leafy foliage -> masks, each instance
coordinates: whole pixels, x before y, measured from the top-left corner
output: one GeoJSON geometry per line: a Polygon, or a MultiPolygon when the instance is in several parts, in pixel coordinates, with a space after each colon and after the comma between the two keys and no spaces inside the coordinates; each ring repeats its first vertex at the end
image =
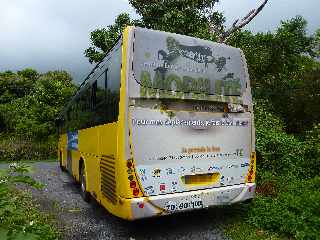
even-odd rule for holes
{"type": "Polygon", "coordinates": [[[107,52],[115,43],[126,26],[131,25],[145,27],[164,31],[177,33],[201,38],[211,40],[217,40],[219,35],[224,31],[224,25],[225,19],[222,14],[214,10],[214,7],[218,0],[178,0],[156,0],[152,1],[134,0],[129,0],[130,4],[134,7],[136,11],[142,18],[133,20],[132,20],[127,13],[123,13],[117,16],[114,24],[107,27],[108,28],[97,29],[92,32],[90,37],[91,41],[91,46],[85,50],[85,56],[88,57],[90,63],[101,61],[107,52]]]}
{"type": "Polygon", "coordinates": [[[319,202],[320,198],[319,189],[320,179],[319,175],[320,163],[320,137],[319,124],[314,125],[313,129],[307,132],[304,139],[300,139],[285,132],[285,124],[279,117],[275,115],[275,107],[265,100],[256,100],[255,105],[256,145],[257,157],[257,170],[258,177],[257,196],[252,204],[243,207],[241,224],[236,223],[228,229],[228,234],[235,239],[246,239],[243,233],[247,233],[254,239],[278,239],[279,237],[269,233],[275,232],[283,236],[296,239],[317,239],[320,234],[320,221],[319,202]]]}
{"type": "Polygon", "coordinates": [[[3,94],[1,97],[0,112],[0,127],[5,133],[13,132],[27,138],[34,138],[38,139],[47,138],[47,136],[55,133],[54,120],[66,101],[75,91],[75,87],[69,74],[64,71],[56,71],[43,74],[37,74],[34,70],[26,69],[15,74],[13,73],[0,73],[0,79],[1,83],[0,90],[3,94]]]}
{"type": "Polygon", "coordinates": [[[282,182],[285,186],[275,198],[262,196],[258,197],[251,207],[249,209],[249,223],[259,228],[263,227],[265,229],[277,232],[284,233],[297,239],[316,240],[320,235],[320,194],[319,190],[320,184],[320,177],[318,176],[308,180],[303,180],[295,178],[292,178],[288,181],[282,182]]]}
{"type": "Polygon", "coordinates": [[[53,240],[58,238],[58,231],[52,227],[52,222],[45,216],[39,213],[34,206],[31,198],[24,192],[19,191],[13,186],[16,184],[25,184],[38,189],[42,189],[42,185],[37,182],[30,177],[26,175],[30,170],[29,166],[12,163],[7,170],[1,170],[0,175],[0,223],[1,221],[0,235],[1,239],[10,239],[14,240],[23,239],[28,239],[32,240],[39,239],[53,240]]]}
{"type": "Polygon", "coordinates": [[[258,160],[258,170],[265,172],[271,172],[277,175],[287,175],[298,176],[301,178],[308,178],[318,175],[318,169],[320,169],[320,163],[317,157],[319,155],[314,155],[313,153],[317,152],[317,147],[313,144],[309,144],[308,142],[302,141],[292,135],[287,134],[284,130],[284,124],[280,118],[271,113],[270,106],[264,101],[260,101],[255,104],[256,141],[256,148],[258,160]]]}
{"type": "Polygon", "coordinates": [[[72,81],[72,79],[68,73],[64,71],[51,71],[44,74],[40,74],[31,69],[25,69],[16,73],[8,72],[0,73],[0,128],[1,132],[0,139],[0,160],[38,159],[45,156],[45,158],[52,156],[53,152],[53,148],[56,144],[55,136],[56,132],[54,121],[58,113],[69,98],[74,92],[76,88],[72,81]]]}
{"type": "Polygon", "coordinates": [[[158,0],[153,1],[133,0],[129,0],[130,4],[134,7],[137,13],[141,16],[141,20],[144,24],[144,26],[153,29],[177,33],[192,36],[196,36],[205,39],[217,39],[218,35],[224,30],[223,24],[224,22],[224,18],[222,14],[214,10],[214,7],[218,0],[178,0],[180,1],[172,0],[164,0],[166,1],[158,0]],[[210,31],[212,25],[215,26],[215,31],[216,35],[212,35],[210,31]]]}
{"type": "Polygon", "coordinates": [[[264,92],[258,95],[260,96],[264,93],[268,96],[264,91],[277,89],[276,90],[280,91],[288,89],[292,89],[295,79],[307,70],[311,70],[316,62],[309,58],[307,54],[313,56],[317,54],[314,50],[315,38],[311,36],[307,36],[306,31],[307,21],[300,16],[298,16],[288,21],[282,21],[280,27],[273,33],[271,32],[254,34],[248,31],[241,32],[234,36],[230,40],[230,44],[240,48],[244,51],[249,66],[249,70],[252,86],[264,92]]]}
{"type": "Polygon", "coordinates": [[[104,57],[105,55],[112,47],[114,45],[121,34],[124,28],[129,25],[135,25],[134,22],[127,13],[123,13],[119,15],[118,15],[116,19],[114,24],[109,26],[106,28],[97,29],[90,33],[91,44],[92,46],[85,50],[85,56],[89,58],[90,63],[96,62],[100,62],[104,57]]]}
{"type": "Polygon", "coordinates": [[[57,147],[57,143],[55,135],[48,136],[48,138],[44,140],[37,140],[30,138],[29,139],[24,137],[11,135],[12,136],[0,135],[0,161],[21,161],[25,160],[30,161],[56,158],[57,147]]]}
{"type": "MultiPolygon", "coordinates": [[[[319,123],[320,117],[318,109],[320,108],[319,94],[320,90],[319,63],[312,58],[319,55],[319,40],[317,35],[319,31],[313,36],[306,36],[306,21],[299,16],[289,21],[283,22],[275,33],[259,33],[255,35],[249,32],[241,32],[231,39],[232,44],[243,49],[247,59],[255,96],[255,110],[256,142],[258,178],[257,197],[244,213],[242,225],[235,225],[229,230],[229,234],[235,239],[240,239],[245,229],[255,227],[261,232],[266,230],[297,239],[318,239],[320,218],[318,205],[319,199],[320,139],[319,123]],[[287,133],[298,133],[298,136],[287,133]]],[[[258,239],[264,239],[266,234],[259,235],[250,233],[258,239]]]]}
{"type": "Polygon", "coordinates": [[[287,132],[292,133],[302,133],[306,130],[312,128],[313,123],[320,120],[320,112],[315,108],[319,108],[320,100],[320,82],[320,64],[312,58],[319,56],[319,33],[309,37],[306,32],[307,21],[300,16],[298,16],[290,20],[282,22],[280,26],[275,32],[261,33],[256,34],[246,31],[241,32],[234,36],[230,40],[230,44],[234,46],[239,47],[243,50],[246,56],[252,85],[254,89],[254,94],[256,98],[261,98],[268,99],[273,106],[279,116],[284,120],[287,132]]]}

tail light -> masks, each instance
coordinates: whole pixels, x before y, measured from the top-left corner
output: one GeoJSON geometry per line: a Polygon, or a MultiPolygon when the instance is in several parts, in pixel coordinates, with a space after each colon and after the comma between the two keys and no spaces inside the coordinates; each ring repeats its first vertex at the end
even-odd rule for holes
{"type": "Polygon", "coordinates": [[[256,153],[254,152],[252,152],[250,158],[250,163],[248,172],[246,180],[248,181],[245,181],[249,183],[253,183],[255,182],[256,168],[256,153]]]}
{"type": "Polygon", "coordinates": [[[129,159],[126,164],[127,165],[127,169],[129,184],[131,190],[134,197],[142,196],[142,192],[139,190],[138,181],[135,175],[134,170],[134,163],[132,159],[129,159]]]}
{"type": "Polygon", "coordinates": [[[140,189],[137,188],[133,189],[133,194],[136,198],[138,196],[140,191],[138,190],[140,189]]]}

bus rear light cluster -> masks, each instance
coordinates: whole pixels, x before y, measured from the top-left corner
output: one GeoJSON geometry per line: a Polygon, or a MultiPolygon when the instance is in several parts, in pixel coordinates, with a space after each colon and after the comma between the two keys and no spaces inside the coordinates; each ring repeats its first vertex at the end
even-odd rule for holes
{"type": "Polygon", "coordinates": [[[130,181],[130,188],[136,188],[137,185],[135,181],[130,181]]]}
{"type": "Polygon", "coordinates": [[[250,164],[248,173],[247,178],[247,182],[249,183],[253,183],[255,180],[255,168],[256,154],[253,152],[251,155],[250,160],[250,164]]]}
{"type": "Polygon", "coordinates": [[[144,203],[140,203],[138,206],[140,207],[138,208],[142,208],[140,209],[144,208],[144,203]]]}
{"type": "Polygon", "coordinates": [[[130,181],[129,183],[131,190],[132,188],[132,193],[134,197],[140,196],[139,195],[140,193],[137,182],[134,175],[134,171],[133,166],[134,168],[134,162],[133,164],[132,159],[128,160],[126,165],[127,165],[128,180],[130,181]]]}
{"type": "Polygon", "coordinates": [[[137,188],[133,189],[133,194],[134,196],[138,196],[139,194],[139,190],[140,189],[137,188]]]}

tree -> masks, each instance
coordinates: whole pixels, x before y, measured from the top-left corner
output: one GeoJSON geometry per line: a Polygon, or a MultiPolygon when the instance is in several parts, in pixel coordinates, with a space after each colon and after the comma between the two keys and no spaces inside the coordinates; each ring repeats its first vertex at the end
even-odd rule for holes
{"type": "Polygon", "coordinates": [[[114,24],[104,28],[95,30],[91,34],[91,47],[85,50],[85,56],[89,58],[90,63],[101,61],[106,53],[115,43],[125,26],[130,25],[141,26],[158,30],[167,31],[214,41],[224,42],[233,34],[250,22],[263,8],[269,0],[264,0],[262,4],[256,9],[250,11],[248,15],[240,21],[236,20],[230,29],[226,31],[224,26],[225,20],[224,16],[214,8],[216,4],[220,0],[154,0],[150,1],[140,0],[129,0],[129,2],[135,9],[141,18],[137,20],[130,19],[129,15],[124,13],[119,15],[116,19],[114,24]]]}
{"type": "Polygon", "coordinates": [[[192,36],[208,39],[216,40],[218,35],[224,30],[223,24],[225,20],[221,13],[214,11],[214,6],[220,0],[164,0],[166,1],[158,0],[151,1],[137,0],[129,0],[130,4],[134,7],[136,11],[141,17],[141,21],[149,28],[192,36]],[[214,30],[213,32],[211,26],[215,26],[214,30]]]}
{"type": "Polygon", "coordinates": [[[219,42],[226,42],[232,34],[240,30],[245,26],[251,22],[262,10],[265,6],[267,4],[268,0],[264,0],[262,4],[257,8],[256,9],[252,9],[240,22],[239,19],[235,20],[230,29],[221,34],[219,38],[219,42]]]}
{"type": "Polygon", "coordinates": [[[230,45],[241,48],[244,52],[249,66],[249,71],[251,78],[251,83],[255,88],[272,89],[280,89],[287,88],[289,83],[287,79],[294,79],[297,77],[308,68],[312,68],[314,61],[310,56],[317,55],[314,50],[315,38],[307,35],[306,30],[307,23],[305,19],[300,16],[298,16],[287,21],[282,21],[281,24],[275,32],[271,32],[254,34],[248,31],[237,32],[229,41],[230,45]]]}
{"type": "Polygon", "coordinates": [[[35,70],[28,68],[18,72],[17,74],[10,71],[5,71],[7,72],[0,73],[0,104],[3,103],[8,103],[13,100],[13,99],[22,97],[27,95],[31,93],[35,82],[39,76],[39,75],[36,70],[35,70]]]}
{"type": "Polygon", "coordinates": [[[103,59],[105,55],[111,48],[115,43],[119,37],[123,30],[127,25],[133,25],[134,21],[130,19],[130,18],[129,14],[125,13],[121,13],[123,14],[118,15],[116,19],[114,24],[109,26],[106,28],[97,29],[90,33],[91,44],[92,46],[85,50],[85,56],[89,58],[89,62],[91,63],[95,62],[95,63],[99,62],[103,59]]]}
{"type": "Polygon", "coordinates": [[[317,34],[309,36],[306,31],[307,23],[300,15],[287,21],[282,21],[281,24],[275,32],[253,34],[247,31],[239,32],[229,39],[231,45],[241,48],[244,52],[247,60],[251,82],[254,91],[255,99],[259,98],[269,99],[277,114],[281,116],[285,122],[287,127],[287,131],[291,133],[301,133],[310,128],[314,122],[320,122],[320,113],[315,109],[320,108],[319,95],[315,94],[320,92],[319,74],[320,64],[313,58],[318,56],[319,43],[317,39],[317,34]]]}
{"type": "Polygon", "coordinates": [[[18,75],[27,79],[35,81],[39,76],[39,74],[36,70],[29,68],[27,68],[23,70],[17,72],[18,75]]]}
{"type": "Polygon", "coordinates": [[[44,74],[40,74],[33,70],[29,69],[26,69],[15,73],[10,72],[0,73],[0,81],[1,79],[0,91],[5,92],[5,94],[0,97],[0,129],[7,134],[20,135],[26,137],[42,139],[55,132],[54,120],[61,109],[66,102],[74,93],[76,89],[71,77],[66,71],[50,71],[44,74]]]}

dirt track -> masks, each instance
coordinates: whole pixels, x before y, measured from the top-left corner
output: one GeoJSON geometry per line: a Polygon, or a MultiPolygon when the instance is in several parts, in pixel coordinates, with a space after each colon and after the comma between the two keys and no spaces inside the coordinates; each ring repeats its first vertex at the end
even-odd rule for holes
{"type": "Polygon", "coordinates": [[[223,229],[234,217],[238,208],[239,207],[216,208],[208,210],[204,210],[165,217],[160,218],[148,219],[132,222],[127,222],[111,215],[95,202],[91,201],[89,204],[83,201],[79,193],[79,189],[74,183],[72,178],[68,175],[60,170],[57,163],[53,162],[42,162],[32,164],[35,170],[32,174],[35,179],[43,183],[46,187],[42,191],[33,190],[33,196],[39,203],[43,211],[48,212],[56,217],[64,234],[63,239],[68,240],[80,240],[84,239],[91,240],[118,239],[210,239],[224,240],[229,238],[224,237],[223,229]]]}

